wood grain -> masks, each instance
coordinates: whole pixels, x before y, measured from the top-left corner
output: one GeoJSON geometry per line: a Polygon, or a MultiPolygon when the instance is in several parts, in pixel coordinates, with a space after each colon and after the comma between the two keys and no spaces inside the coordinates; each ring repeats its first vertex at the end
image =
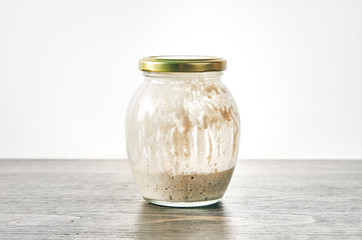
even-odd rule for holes
{"type": "Polygon", "coordinates": [[[0,239],[183,239],[362,239],[362,161],[314,161],[300,160],[287,161],[265,160],[239,161],[227,193],[219,204],[202,208],[189,208],[185,209],[161,207],[145,203],[136,189],[126,160],[0,160],[0,239]]]}

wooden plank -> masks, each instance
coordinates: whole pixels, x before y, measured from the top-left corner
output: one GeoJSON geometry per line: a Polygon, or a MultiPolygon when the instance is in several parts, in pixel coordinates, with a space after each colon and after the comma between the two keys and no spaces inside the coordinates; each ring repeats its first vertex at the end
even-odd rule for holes
{"type": "Polygon", "coordinates": [[[171,239],[307,239],[362,239],[362,161],[306,161],[289,161],[265,160],[239,161],[227,193],[219,204],[202,208],[191,208],[185,209],[161,207],[145,203],[136,190],[127,161],[118,160],[0,160],[0,239],[171,239]]]}

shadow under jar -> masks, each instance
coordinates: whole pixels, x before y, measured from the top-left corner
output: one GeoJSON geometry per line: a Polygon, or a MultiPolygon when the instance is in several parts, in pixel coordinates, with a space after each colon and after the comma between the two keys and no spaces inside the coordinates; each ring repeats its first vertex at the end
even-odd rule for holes
{"type": "Polygon", "coordinates": [[[127,152],[130,164],[137,187],[146,201],[159,205],[177,207],[192,207],[209,205],[218,202],[224,194],[231,179],[237,158],[239,145],[240,122],[237,107],[230,93],[221,80],[222,71],[226,69],[226,61],[221,58],[202,56],[156,56],[140,59],[140,68],[143,72],[145,79],[134,95],[128,107],[126,125],[127,152]]]}

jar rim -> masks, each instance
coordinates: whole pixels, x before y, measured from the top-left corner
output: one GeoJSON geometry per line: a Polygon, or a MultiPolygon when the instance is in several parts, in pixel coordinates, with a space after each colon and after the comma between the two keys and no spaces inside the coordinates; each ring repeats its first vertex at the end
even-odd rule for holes
{"type": "Polygon", "coordinates": [[[151,56],[143,58],[139,61],[139,69],[143,71],[158,72],[199,72],[218,71],[222,71],[226,69],[226,60],[222,58],[218,57],[211,56],[193,55],[162,55],[158,56],[151,56]]]}

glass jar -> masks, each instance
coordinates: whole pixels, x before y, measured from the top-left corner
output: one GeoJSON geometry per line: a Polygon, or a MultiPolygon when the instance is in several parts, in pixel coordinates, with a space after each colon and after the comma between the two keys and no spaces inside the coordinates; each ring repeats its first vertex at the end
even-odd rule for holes
{"type": "Polygon", "coordinates": [[[145,77],[144,81],[134,95],[128,107],[126,125],[127,152],[132,172],[138,188],[145,200],[151,203],[167,206],[182,207],[204,206],[218,202],[224,194],[231,179],[237,158],[239,145],[239,116],[237,107],[230,93],[221,80],[222,71],[226,69],[226,61],[220,58],[196,56],[159,56],[140,59],[140,67],[145,77]]]}

